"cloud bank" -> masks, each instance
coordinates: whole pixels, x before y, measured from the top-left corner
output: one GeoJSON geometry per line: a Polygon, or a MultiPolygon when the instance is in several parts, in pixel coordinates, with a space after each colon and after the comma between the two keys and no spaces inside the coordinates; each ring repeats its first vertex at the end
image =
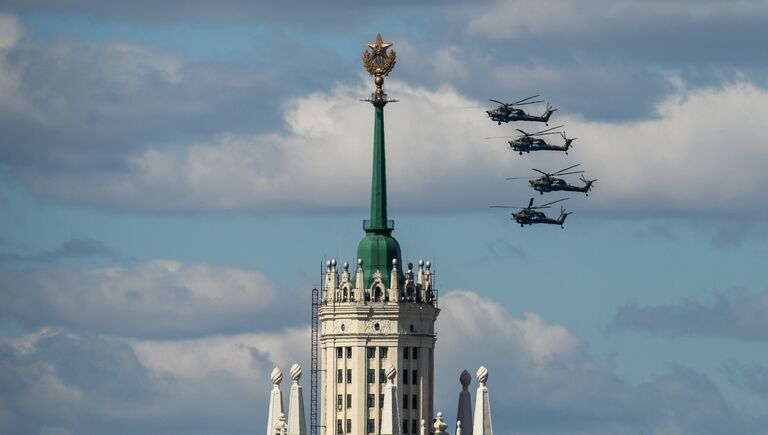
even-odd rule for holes
{"type": "Polygon", "coordinates": [[[673,304],[657,306],[640,306],[633,304],[620,307],[617,311],[611,324],[611,329],[619,331],[640,331],[673,336],[707,336],[728,337],[751,340],[768,340],[768,291],[752,292],[742,289],[732,289],[714,293],[710,301],[701,301],[686,299],[673,304]]]}

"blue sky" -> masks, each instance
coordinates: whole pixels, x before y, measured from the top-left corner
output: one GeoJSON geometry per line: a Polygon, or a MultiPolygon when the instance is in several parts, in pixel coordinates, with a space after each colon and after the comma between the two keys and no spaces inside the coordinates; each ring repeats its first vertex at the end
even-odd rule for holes
{"type": "Polygon", "coordinates": [[[270,368],[308,362],[308,289],[317,284],[322,260],[353,261],[367,210],[370,178],[371,108],[357,100],[372,90],[358,56],[379,31],[398,53],[398,65],[387,81],[387,91],[401,101],[386,107],[390,210],[405,260],[432,259],[442,298],[438,345],[438,407],[451,416],[461,368],[490,367],[495,430],[503,434],[681,434],[764,433],[768,387],[768,287],[763,269],[768,248],[764,121],[768,115],[768,61],[754,50],[768,43],[763,27],[768,11],[764,2],[617,1],[610,8],[597,1],[394,2],[384,10],[356,3],[298,7],[258,2],[183,2],[114,4],[83,2],[8,2],[0,8],[0,289],[4,303],[0,311],[0,431],[37,434],[142,433],[246,433],[264,425],[270,368]],[[539,93],[559,109],[555,116],[577,140],[571,154],[517,156],[486,136],[512,134],[516,125],[494,126],[482,113],[488,98],[511,100],[539,93]],[[532,167],[554,170],[577,163],[599,180],[590,197],[571,195],[567,225],[520,228],[489,204],[523,205],[533,192],[503,178],[528,175],[532,167]]]}

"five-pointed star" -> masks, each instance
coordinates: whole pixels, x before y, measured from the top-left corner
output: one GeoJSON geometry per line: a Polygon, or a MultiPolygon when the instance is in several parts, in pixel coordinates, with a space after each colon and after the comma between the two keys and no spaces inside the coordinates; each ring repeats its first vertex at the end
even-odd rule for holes
{"type": "Polygon", "coordinates": [[[366,45],[370,48],[376,52],[377,48],[385,51],[387,49],[393,44],[391,43],[384,43],[380,34],[378,34],[374,43],[370,43],[366,45]]]}

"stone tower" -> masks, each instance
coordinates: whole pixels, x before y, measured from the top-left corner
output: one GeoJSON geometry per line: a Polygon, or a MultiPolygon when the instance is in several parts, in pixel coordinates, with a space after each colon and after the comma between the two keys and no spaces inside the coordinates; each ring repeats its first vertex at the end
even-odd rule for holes
{"type": "Polygon", "coordinates": [[[370,219],[363,222],[365,235],[358,245],[357,258],[351,269],[347,262],[338,270],[336,260],[326,262],[319,309],[320,331],[320,415],[321,435],[354,434],[418,434],[422,419],[431,424],[433,414],[435,322],[439,312],[430,261],[419,261],[416,271],[411,263],[403,267],[399,244],[392,234],[395,225],[387,216],[386,168],[384,130],[384,106],[391,101],[383,91],[384,79],[395,65],[395,53],[387,50],[392,44],[383,42],[380,34],[363,54],[364,66],[374,78],[376,89],[368,100],[374,107],[373,159],[370,219]],[[389,409],[385,414],[384,391],[397,391],[396,403],[399,410],[399,424],[390,429],[391,424],[381,424],[383,416],[393,414],[389,409]],[[387,386],[390,375],[394,382],[387,386]]]}

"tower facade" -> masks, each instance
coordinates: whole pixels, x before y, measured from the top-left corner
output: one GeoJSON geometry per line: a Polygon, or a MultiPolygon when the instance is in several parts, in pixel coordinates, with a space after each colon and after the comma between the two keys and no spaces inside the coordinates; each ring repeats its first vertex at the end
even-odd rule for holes
{"type": "Polygon", "coordinates": [[[374,107],[373,159],[370,219],[363,222],[365,235],[358,245],[357,258],[352,267],[346,262],[338,269],[336,260],[326,262],[318,312],[320,324],[319,356],[320,366],[320,417],[321,435],[356,434],[418,434],[422,419],[431,424],[433,414],[435,323],[439,312],[430,261],[419,260],[416,270],[411,263],[403,267],[399,244],[392,234],[395,225],[387,216],[386,169],[384,132],[384,106],[391,101],[383,91],[384,79],[395,65],[395,53],[388,50],[391,44],[383,42],[380,35],[363,55],[364,66],[374,78],[376,89],[368,100],[374,107]],[[388,376],[394,376],[398,396],[396,401],[399,411],[399,427],[381,429],[384,412],[384,397],[388,376]]]}

